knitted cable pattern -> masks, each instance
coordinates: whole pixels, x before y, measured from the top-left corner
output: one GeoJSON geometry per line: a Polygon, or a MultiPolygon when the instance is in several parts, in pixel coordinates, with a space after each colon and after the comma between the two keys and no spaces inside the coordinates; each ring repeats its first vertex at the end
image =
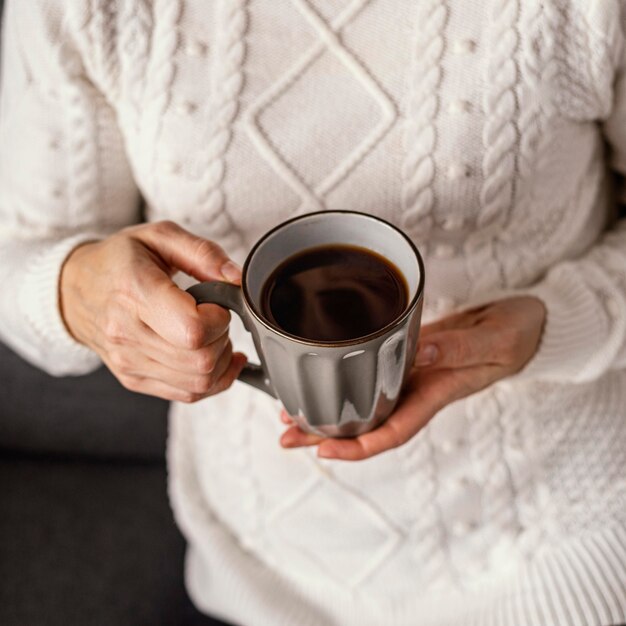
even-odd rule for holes
{"type": "Polygon", "coordinates": [[[154,178],[154,188],[158,193],[160,177],[156,166],[157,156],[157,151],[154,147],[158,142],[162,126],[164,114],[170,104],[172,87],[176,72],[175,55],[179,41],[178,24],[182,8],[180,0],[155,0],[152,14],[154,23],[153,32],[153,42],[151,48],[151,56],[148,63],[145,102],[148,113],[145,117],[145,124],[149,126],[143,133],[144,140],[154,142],[142,147],[152,153],[152,174],[154,178]]]}
{"type": "MultiPolygon", "coordinates": [[[[555,111],[549,99],[537,97],[542,93],[546,93],[556,82],[558,67],[554,54],[554,39],[548,18],[550,1],[530,0],[521,7],[521,26],[526,35],[520,46],[520,72],[522,80],[520,111],[518,123],[519,139],[518,159],[520,183],[516,189],[516,200],[519,210],[514,211],[507,223],[505,231],[498,233],[498,245],[507,247],[524,232],[528,234],[528,243],[542,240],[562,222],[561,212],[556,206],[552,212],[546,212],[543,200],[537,197],[537,173],[545,169],[555,135],[549,131],[555,111]],[[533,224],[538,224],[545,234],[531,231],[533,224]],[[551,219],[557,213],[556,221],[551,219]],[[547,223],[547,218],[554,224],[547,223]]],[[[504,283],[514,285],[521,284],[532,279],[532,273],[536,263],[536,250],[530,255],[520,251],[520,257],[512,264],[507,255],[501,251],[499,255],[503,260],[504,283]]]]}
{"type": "Polygon", "coordinates": [[[499,536],[516,531],[519,525],[511,474],[505,458],[505,434],[512,424],[503,424],[504,409],[499,402],[497,388],[491,388],[467,399],[468,418],[471,425],[470,435],[471,445],[470,453],[477,477],[482,487],[482,525],[486,527],[491,526],[499,536]]]}
{"type": "MultiPolygon", "coordinates": [[[[541,455],[537,453],[538,439],[534,421],[527,416],[514,390],[505,383],[501,383],[497,392],[499,400],[500,414],[499,418],[502,431],[502,451],[505,464],[510,457],[507,467],[511,477],[511,486],[515,499],[515,510],[519,518],[519,528],[542,529],[551,522],[547,518],[549,510],[541,506],[539,494],[545,492],[545,486],[539,484],[538,476],[542,476],[541,455]]],[[[536,548],[537,532],[533,532],[533,536],[522,535],[518,540],[520,547],[528,553],[536,548]]]]}
{"type": "Polygon", "coordinates": [[[579,226],[571,218],[566,218],[571,203],[564,201],[554,206],[548,186],[551,180],[539,174],[553,167],[550,163],[555,135],[551,130],[557,114],[566,112],[573,117],[601,115],[611,98],[607,77],[611,75],[606,35],[593,27],[589,17],[574,9],[571,2],[564,3],[559,0],[547,0],[541,3],[534,1],[523,4],[522,25],[526,36],[521,47],[521,72],[526,84],[526,97],[522,103],[519,121],[520,146],[519,151],[520,183],[516,201],[518,208],[507,225],[506,231],[498,236],[503,249],[522,237],[528,244],[519,249],[518,257],[513,261],[505,252],[500,256],[507,257],[504,268],[508,283],[513,285],[526,284],[537,278],[536,269],[538,259],[546,265],[552,261],[554,252],[579,226]],[[571,41],[577,41],[576,48],[570,55],[561,51],[572,45],[571,41]],[[537,96],[549,93],[554,93],[553,98],[537,96]]]}
{"type": "Polygon", "coordinates": [[[119,56],[128,88],[129,98],[135,109],[135,131],[139,130],[139,125],[141,118],[141,106],[146,80],[146,69],[150,46],[150,35],[152,31],[152,16],[146,0],[137,0],[124,3],[121,21],[120,46],[121,50],[119,56]]]}
{"type": "Polygon", "coordinates": [[[90,36],[93,47],[93,52],[98,74],[98,78],[103,90],[108,96],[110,100],[116,100],[119,93],[119,65],[117,57],[116,43],[118,39],[117,34],[117,3],[108,1],[91,0],[91,12],[92,18],[89,23],[90,36]]]}
{"type": "MultiPolygon", "coordinates": [[[[101,167],[98,146],[98,125],[97,112],[92,103],[101,97],[97,90],[85,77],[85,71],[78,52],[66,41],[59,48],[59,61],[69,79],[62,94],[65,101],[67,141],[68,145],[67,196],[69,218],[73,226],[78,227],[83,224],[93,224],[93,208],[101,206],[101,167]]],[[[80,16],[80,27],[86,32],[91,30],[90,25],[93,18],[92,12],[88,10],[80,16]]]]}
{"type": "Polygon", "coordinates": [[[440,578],[447,571],[446,533],[436,501],[438,485],[433,449],[428,428],[426,427],[408,443],[399,449],[403,462],[405,475],[409,477],[406,488],[407,498],[415,512],[415,523],[409,531],[411,538],[411,544],[416,560],[430,581],[440,578]]]}
{"type": "Polygon", "coordinates": [[[431,213],[436,202],[433,187],[435,176],[435,164],[433,155],[437,140],[436,119],[440,104],[439,88],[442,78],[442,60],[445,48],[444,31],[448,15],[446,0],[426,0],[418,3],[415,22],[416,38],[416,45],[413,51],[409,79],[409,85],[404,138],[405,157],[402,170],[403,186],[402,190],[403,226],[410,230],[431,213]]]}
{"type": "Polygon", "coordinates": [[[612,51],[616,46],[615,42],[597,27],[595,12],[601,13],[606,21],[619,21],[619,6],[615,3],[606,3],[599,12],[597,5],[584,3],[580,5],[572,0],[553,0],[546,5],[546,11],[550,21],[555,27],[556,44],[555,48],[558,65],[558,89],[555,94],[554,101],[560,112],[574,119],[587,120],[607,116],[613,105],[613,96],[612,83],[615,70],[612,51]],[[606,17],[610,10],[611,16],[606,17]]]}
{"type": "Polygon", "coordinates": [[[521,47],[521,67],[527,90],[527,98],[520,112],[519,119],[520,151],[519,163],[521,176],[529,180],[533,172],[537,151],[541,138],[544,134],[545,122],[544,115],[545,105],[537,95],[542,86],[544,69],[546,65],[546,45],[542,23],[544,19],[544,3],[540,0],[529,0],[522,8],[526,11],[522,15],[522,25],[526,35],[521,47]]]}
{"type": "Polygon", "coordinates": [[[230,463],[234,468],[234,474],[239,478],[239,491],[245,529],[241,537],[242,545],[246,548],[252,548],[258,535],[261,526],[260,515],[262,508],[262,503],[260,493],[254,472],[248,471],[254,464],[253,451],[254,444],[252,437],[250,420],[255,418],[255,408],[253,403],[248,397],[248,407],[242,420],[238,423],[237,427],[229,429],[230,441],[227,447],[230,451],[230,463]]]}
{"type": "Polygon", "coordinates": [[[560,111],[574,118],[585,116],[585,112],[594,110],[595,106],[593,95],[589,88],[588,61],[585,57],[585,52],[589,50],[588,34],[584,28],[574,23],[573,19],[571,3],[556,0],[546,9],[553,24],[558,25],[556,33],[560,41],[557,47],[558,75],[558,92],[555,96],[555,101],[560,111]]]}
{"type": "Polygon", "coordinates": [[[244,82],[243,64],[246,51],[244,36],[247,28],[247,0],[223,0],[217,9],[216,24],[220,25],[217,31],[212,72],[212,96],[208,138],[200,169],[203,173],[200,183],[198,202],[204,220],[214,220],[220,213],[227,218],[220,221],[215,232],[216,236],[224,236],[235,227],[225,210],[225,195],[222,185],[225,173],[225,157],[232,138],[232,124],[239,109],[239,98],[244,82]]]}
{"type": "Polygon", "coordinates": [[[485,226],[497,217],[499,221],[505,221],[513,205],[516,170],[516,153],[517,137],[516,118],[518,106],[515,92],[518,79],[518,71],[515,59],[519,43],[519,37],[516,29],[519,11],[519,0],[497,0],[494,4],[493,11],[494,21],[491,57],[488,63],[486,81],[489,86],[486,90],[484,101],[485,123],[483,131],[483,143],[484,147],[483,168],[484,181],[481,193],[481,207],[477,222],[478,226],[485,226]]]}

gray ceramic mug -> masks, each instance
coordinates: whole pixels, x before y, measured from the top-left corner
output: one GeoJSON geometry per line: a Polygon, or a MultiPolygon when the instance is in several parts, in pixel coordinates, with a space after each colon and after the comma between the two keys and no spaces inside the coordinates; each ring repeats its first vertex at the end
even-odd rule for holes
{"type": "Polygon", "coordinates": [[[362,213],[342,211],[324,211],[304,215],[284,222],[267,233],[255,244],[244,263],[241,287],[221,282],[199,283],[188,290],[198,303],[217,303],[237,313],[252,336],[261,364],[247,364],[239,379],[279,399],[303,430],[320,435],[334,437],[354,436],[374,429],[392,413],[413,361],[418,341],[424,290],[424,265],[418,250],[405,234],[384,220],[362,213]],[[262,287],[274,269],[287,258],[308,248],[333,244],[345,244],[363,247],[374,251],[392,262],[403,274],[408,287],[408,305],[399,317],[383,328],[366,336],[334,343],[302,339],[286,333],[263,316],[260,305],[262,287]]]}

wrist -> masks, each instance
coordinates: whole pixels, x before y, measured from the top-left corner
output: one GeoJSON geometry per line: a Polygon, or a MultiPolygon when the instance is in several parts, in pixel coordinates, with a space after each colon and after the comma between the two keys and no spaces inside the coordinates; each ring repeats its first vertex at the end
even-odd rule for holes
{"type": "Polygon", "coordinates": [[[59,279],[59,307],[62,320],[68,333],[78,342],[85,344],[86,342],[80,327],[80,317],[78,313],[78,306],[83,297],[84,271],[86,257],[92,252],[93,247],[98,245],[98,241],[88,241],[80,244],[71,250],[67,256],[61,268],[59,279]]]}

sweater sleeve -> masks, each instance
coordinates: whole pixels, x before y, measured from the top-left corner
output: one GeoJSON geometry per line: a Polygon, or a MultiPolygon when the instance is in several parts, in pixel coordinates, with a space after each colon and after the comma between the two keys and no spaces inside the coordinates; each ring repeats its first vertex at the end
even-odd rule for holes
{"type": "Polygon", "coordinates": [[[524,369],[516,375],[516,379],[542,379],[560,382],[582,382],[595,379],[612,369],[626,368],[626,218],[624,214],[626,207],[626,79],[626,52],[623,34],[618,37],[619,45],[615,55],[614,99],[610,115],[601,125],[606,140],[608,162],[617,184],[615,198],[621,205],[621,217],[585,255],[575,260],[562,262],[554,266],[539,283],[522,291],[541,298],[547,309],[546,323],[538,351],[524,369]]]}
{"type": "MultiPolygon", "coordinates": [[[[89,3],[68,3],[57,0],[9,0],[5,8],[0,91],[0,282],[2,289],[0,300],[0,339],[33,364],[54,375],[76,375],[90,371],[100,364],[97,355],[73,339],[66,329],[59,308],[59,276],[65,259],[76,246],[89,240],[100,239],[120,228],[138,220],[140,198],[132,177],[113,110],[102,92],[95,87],[83,64],[85,49],[78,46],[66,7],[73,4],[73,10],[84,11],[89,3]]],[[[77,15],[78,23],[87,21],[87,15],[77,15]]]]}

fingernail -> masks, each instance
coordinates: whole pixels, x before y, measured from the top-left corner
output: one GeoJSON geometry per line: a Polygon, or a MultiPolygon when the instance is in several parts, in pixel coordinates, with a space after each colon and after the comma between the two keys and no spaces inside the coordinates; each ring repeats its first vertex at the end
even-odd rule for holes
{"type": "Polygon", "coordinates": [[[318,446],[318,456],[324,458],[336,458],[336,451],[335,447],[330,445],[324,446],[318,446]]]}
{"type": "Polygon", "coordinates": [[[230,282],[234,282],[240,280],[242,276],[242,271],[240,267],[232,261],[230,260],[223,264],[220,271],[224,278],[230,282]]]}
{"type": "Polygon", "coordinates": [[[438,355],[438,351],[437,347],[433,344],[427,344],[420,347],[415,359],[415,366],[425,366],[434,363],[438,355]]]}

